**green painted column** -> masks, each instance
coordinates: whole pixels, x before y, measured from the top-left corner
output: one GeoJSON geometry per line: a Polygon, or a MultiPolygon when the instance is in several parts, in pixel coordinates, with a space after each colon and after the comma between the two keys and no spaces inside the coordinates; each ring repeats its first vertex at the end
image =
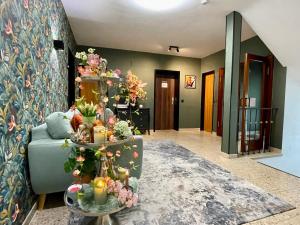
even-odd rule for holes
{"type": "Polygon", "coordinates": [[[222,145],[221,149],[223,153],[230,154],[238,154],[238,126],[239,104],[239,81],[240,59],[241,32],[242,24],[242,16],[237,12],[233,12],[226,16],[226,40],[225,63],[225,74],[224,95],[223,118],[223,132],[222,145]]]}

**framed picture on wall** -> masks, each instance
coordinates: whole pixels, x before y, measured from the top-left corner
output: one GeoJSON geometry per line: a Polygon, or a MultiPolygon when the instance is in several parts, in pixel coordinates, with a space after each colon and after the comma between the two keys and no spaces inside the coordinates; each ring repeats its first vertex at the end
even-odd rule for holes
{"type": "Polygon", "coordinates": [[[196,76],[194,75],[185,75],[185,88],[190,89],[196,89],[196,76]]]}

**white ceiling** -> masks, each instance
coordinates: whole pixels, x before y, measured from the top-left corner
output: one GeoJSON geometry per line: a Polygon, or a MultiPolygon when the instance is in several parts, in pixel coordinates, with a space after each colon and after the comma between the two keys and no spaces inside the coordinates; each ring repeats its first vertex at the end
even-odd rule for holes
{"type": "MultiPolygon", "coordinates": [[[[146,9],[137,4],[135,0],[62,0],[78,45],[84,45],[149,52],[201,58],[220,50],[225,47],[225,35],[226,15],[235,10],[240,12],[245,11],[259,0],[210,0],[208,5],[202,5],[200,0],[184,0],[180,7],[175,8],[163,11],[155,11],[146,9]],[[172,52],[168,52],[168,45],[180,46],[180,53],[172,52]]],[[[243,41],[256,35],[248,24],[244,21],[242,36],[243,41]]]]}

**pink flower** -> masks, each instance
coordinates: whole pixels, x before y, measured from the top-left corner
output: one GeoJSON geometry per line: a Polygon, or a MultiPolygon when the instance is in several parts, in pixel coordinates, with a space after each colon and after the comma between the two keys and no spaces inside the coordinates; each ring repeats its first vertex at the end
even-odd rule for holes
{"type": "Polygon", "coordinates": [[[81,77],[77,76],[79,77],[76,77],[75,81],[79,83],[83,81],[82,80],[81,77]]]}
{"type": "Polygon", "coordinates": [[[75,170],[74,170],[72,174],[74,177],[78,177],[80,175],[80,171],[77,169],[75,170]]]}
{"type": "Polygon", "coordinates": [[[123,189],[121,189],[118,196],[118,200],[121,204],[125,204],[127,197],[127,191],[124,187],[123,189]]]}
{"type": "Polygon", "coordinates": [[[100,58],[98,54],[88,54],[88,61],[87,59],[88,64],[92,67],[98,67],[100,63],[100,58]]]}
{"type": "Polygon", "coordinates": [[[130,200],[127,200],[126,205],[126,207],[131,208],[133,206],[133,202],[132,199],[128,199],[130,200]]]}
{"type": "Polygon", "coordinates": [[[24,8],[27,9],[29,8],[29,0],[24,0],[23,3],[24,8]]]}
{"type": "Polygon", "coordinates": [[[132,197],[133,206],[136,206],[138,202],[138,196],[135,192],[132,197]]]}
{"type": "Polygon", "coordinates": [[[133,154],[133,158],[135,159],[139,157],[139,153],[136,151],[134,151],[133,154]]]}
{"type": "Polygon", "coordinates": [[[120,69],[115,69],[114,73],[118,75],[119,76],[120,76],[122,72],[121,71],[120,69]]]}
{"type": "Polygon", "coordinates": [[[112,152],[108,152],[105,154],[109,157],[113,157],[113,153],[112,152]]]}
{"type": "Polygon", "coordinates": [[[107,80],[107,84],[110,88],[113,84],[112,80],[107,80]]]}
{"type": "Polygon", "coordinates": [[[12,25],[12,23],[10,19],[9,19],[7,24],[5,26],[5,33],[8,35],[13,34],[12,25]]]}
{"type": "Polygon", "coordinates": [[[85,161],[85,158],[82,156],[78,156],[76,159],[77,162],[81,163],[85,161]]]}
{"type": "Polygon", "coordinates": [[[114,116],[110,116],[108,120],[108,122],[110,125],[114,125],[116,121],[116,117],[114,116]]]}

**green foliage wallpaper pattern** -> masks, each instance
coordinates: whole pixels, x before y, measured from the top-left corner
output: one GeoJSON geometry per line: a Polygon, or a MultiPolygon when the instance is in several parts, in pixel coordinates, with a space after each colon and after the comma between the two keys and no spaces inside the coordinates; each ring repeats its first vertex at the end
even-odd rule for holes
{"type": "Polygon", "coordinates": [[[34,198],[30,185],[27,161],[27,147],[29,136],[29,131],[32,126],[36,126],[44,122],[45,117],[52,112],[67,110],[67,74],[68,46],[75,54],[76,43],[62,4],[60,0],[0,0],[0,115],[0,224],[21,224],[32,206],[34,198]],[[65,44],[65,50],[60,52],[53,49],[53,39],[63,40],[65,44]]]}

